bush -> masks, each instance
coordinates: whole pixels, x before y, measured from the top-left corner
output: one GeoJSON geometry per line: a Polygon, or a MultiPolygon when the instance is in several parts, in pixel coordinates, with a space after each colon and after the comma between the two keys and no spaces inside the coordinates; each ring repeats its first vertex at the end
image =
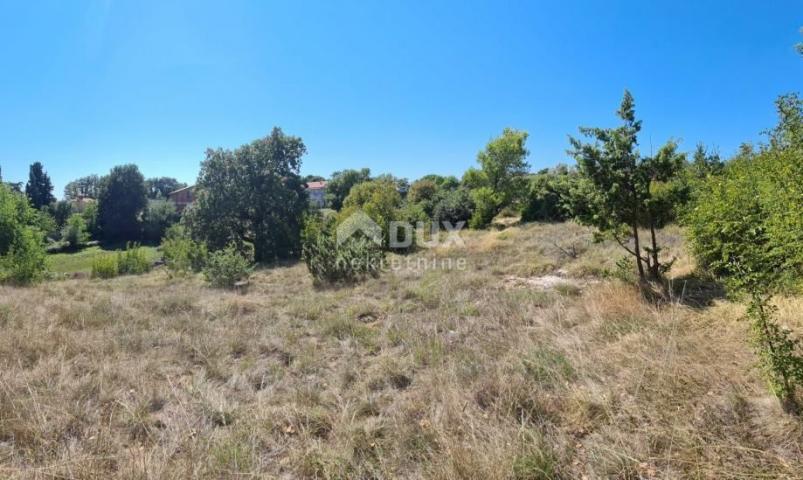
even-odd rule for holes
{"type": "Polygon", "coordinates": [[[107,279],[116,277],[119,273],[117,256],[113,254],[105,254],[94,259],[92,263],[91,276],[95,278],[107,279]]]}
{"type": "Polygon", "coordinates": [[[488,187],[481,187],[471,192],[472,198],[475,204],[475,208],[469,223],[470,227],[476,229],[486,228],[491,222],[499,210],[501,203],[497,195],[488,187]]]}
{"type": "Polygon", "coordinates": [[[223,249],[210,254],[203,272],[206,279],[213,287],[222,288],[233,288],[237,282],[247,279],[250,274],[251,269],[248,261],[232,244],[223,249]]]}
{"type": "Polygon", "coordinates": [[[46,254],[39,233],[31,228],[23,228],[11,245],[8,253],[0,262],[0,280],[19,285],[26,285],[41,280],[46,270],[46,254]]]}
{"type": "Polygon", "coordinates": [[[379,273],[384,257],[384,251],[375,243],[369,239],[358,234],[339,244],[337,242],[334,222],[312,216],[307,218],[302,238],[303,243],[302,256],[316,284],[356,281],[366,276],[375,276],[379,273]]]}
{"type": "Polygon", "coordinates": [[[73,214],[68,219],[62,231],[62,241],[66,243],[68,248],[77,249],[82,244],[88,241],[89,237],[86,226],[86,222],[80,214],[73,214]]]}
{"type": "Polygon", "coordinates": [[[208,255],[208,250],[204,243],[194,241],[189,235],[184,227],[180,225],[174,225],[168,229],[162,243],[162,250],[166,266],[172,273],[200,272],[205,266],[208,255]]]}
{"type": "Polygon", "coordinates": [[[177,212],[173,202],[159,199],[160,200],[150,200],[142,216],[142,235],[144,240],[151,241],[158,241],[162,239],[169,227],[178,222],[180,216],[177,212]]]}
{"type": "Polygon", "coordinates": [[[140,274],[147,273],[151,268],[151,264],[146,255],[144,250],[137,244],[132,244],[130,242],[124,252],[117,252],[117,262],[118,272],[120,275],[133,274],[140,274]]]}
{"type": "Polygon", "coordinates": [[[461,222],[468,222],[472,215],[475,207],[474,202],[467,189],[459,189],[447,193],[435,206],[433,210],[433,220],[439,225],[443,225],[443,222],[449,222],[454,226],[461,222]]]}

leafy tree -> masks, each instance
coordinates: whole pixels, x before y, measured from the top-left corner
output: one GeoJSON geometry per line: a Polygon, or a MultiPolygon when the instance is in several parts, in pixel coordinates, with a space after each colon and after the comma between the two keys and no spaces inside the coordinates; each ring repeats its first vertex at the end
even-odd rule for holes
{"type": "Polygon", "coordinates": [[[616,128],[580,128],[581,135],[595,139],[595,143],[585,143],[570,136],[572,148],[570,152],[576,159],[582,179],[586,184],[588,210],[577,218],[583,223],[597,227],[601,232],[611,234],[623,248],[635,258],[640,280],[659,278],[670,264],[662,264],[659,260],[660,248],[657,244],[655,231],[672,217],[675,193],[671,185],[684,165],[685,157],[677,152],[677,145],[671,141],[664,145],[654,157],[642,157],[637,150],[641,120],[636,120],[633,96],[627,90],[617,113],[623,124],[616,128]],[[639,235],[639,226],[650,230],[650,247],[643,247],[639,235]],[[622,238],[629,233],[633,237],[634,247],[630,247],[622,238]]]}
{"type": "Polygon", "coordinates": [[[162,239],[169,227],[175,224],[179,221],[180,217],[173,202],[161,199],[149,200],[147,206],[142,215],[142,236],[144,240],[153,241],[158,241],[162,239]]]}
{"type": "Polygon", "coordinates": [[[139,219],[147,204],[144,178],[135,164],[113,167],[108,176],[104,177],[101,184],[97,215],[98,224],[104,239],[114,241],[139,239],[140,230],[139,219]]]}
{"type": "Polygon", "coordinates": [[[701,179],[709,175],[716,175],[721,173],[725,165],[717,152],[709,152],[702,143],[697,145],[690,164],[689,168],[694,178],[701,179]]]}
{"type": "Polygon", "coordinates": [[[347,219],[358,210],[361,210],[380,226],[384,235],[383,246],[389,246],[390,222],[404,220],[399,214],[399,210],[402,205],[402,200],[395,183],[387,180],[374,180],[355,185],[343,203],[343,208],[339,215],[338,223],[347,219]]]}
{"type": "Polygon", "coordinates": [[[370,169],[364,168],[360,170],[351,169],[333,172],[331,179],[327,183],[325,198],[328,207],[339,211],[343,207],[343,202],[351,190],[353,186],[370,180],[370,169]]]}
{"type": "Polygon", "coordinates": [[[475,207],[471,195],[467,189],[461,188],[456,190],[452,190],[446,193],[438,202],[433,209],[432,216],[433,220],[439,225],[443,225],[444,222],[449,222],[452,226],[456,226],[459,222],[463,222],[467,223],[472,216],[475,207]]]}
{"type": "Polygon", "coordinates": [[[101,178],[97,175],[89,175],[70,182],[65,186],[64,194],[65,200],[71,201],[80,198],[89,198],[96,199],[99,197],[101,188],[101,178]]]}
{"type": "Polygon", "coordinates": [[[55,201],[55,197],[52,195],[53,187],[50,178],[44,170],[41,162],[35,162],[30,166],[29,173],[29,179],[26,185],[25,190],[27,196],[33,207],[37,210],[55,201]]]}
{"type": "Polygon", "coordinates": [[[64,227],[62,233],[62,240],[66,242],[71,249],[76,249],[83,243],[87,242],[89,238],[85,219],[79,214],[72,214],[69,218],[64,227]]]}
{"type": "Polygon", "coordinates": [[[572,184],[577,182],[578,175],[576,171],[558,167],[554,169],[542,171],[530,177],[526,197],[523,202],[522,221],[565,221],[571,214],[567,200],[571,195],[572,184]]]}
{"type": "Polygon", "coordinates": [[[169,177],[160,177],[156,178],[151,178],[144,181],[148,199],[156,200],[157,199],[166,199],[171,192],[178,190],[187,186],[187,184],[178,181],[177,179],[169,177]]]}
{"type": "Polygon", "coordinates": [[[307,195],[301,178],[298,173],[306,147],[300,138],[284,134],[280,128],[274,128],[270,135],[234,150],[208,149],[196,185],[196,202],[185,213],[186,223],[195,239],[204,241],[213,252],[233,244],[243,251],[247,244],[253,245],[255,261],[261,262],[297,256],[301,253],[300,236],[302,216],[308,205],[307,195]]]}
{"type": "Polygon", "coordinates": [[[0,183],[0,281],[22,284],[33,282],[41,278],[45,270],[45,252],[42,243],[42,232],[35,226],[39,220],[36,211],[31,207],[27,198],[7,185],[0,183]]]}
{"type": "Polygon", "coordinates": [[[54,218],[56,223],[59,228],[63,227],[72,213],[72,206],[70,202],[62,200],[53,203],[48,206],[48,211],[54,218]]]}
{"type": "Polygon", "coordinates": [[[306,175],[302,177],[302,183],[307,184],[311,182],[317,182],[326,181],[325,177],[317,175],[306,175]]]}
{"type": "Polygon", "coordinates": [[[471,223],[472,228],[482,228],[488,225],[494,217],[504,208],[514,203],[522,192],[526,181],[525,176],[529,168],[526,158],[529,153],[525,146],[528,135],[527,132],[506,128],[500,136],[490,141],[484,149],[478,153],[477,159],[480,166],[479,170],[469,169],[464,176],[463,183],[472,190],[472,195],[476,208],[471,223]]]}

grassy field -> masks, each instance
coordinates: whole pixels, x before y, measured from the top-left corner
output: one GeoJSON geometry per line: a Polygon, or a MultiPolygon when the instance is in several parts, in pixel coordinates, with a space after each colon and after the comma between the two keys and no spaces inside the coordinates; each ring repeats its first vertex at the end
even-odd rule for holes
{"type": "MultiPolygon", "coordinates": [[[[48,255],[48,270],[57,274],[68,274],[83,273],[87,274],[91,272],[93,262],[97,257],[125,249],[125,246],[114,247],[94,246],[75,252],[52,254],[48,255]]],[[[141,246],[148,258],[153,261],[159,259],[161,255],[154,246],[141,246]]]]}
{"type": "MultiPolygon", "coordinates": [[[[466,245],[427,251],[408,258],[423,260],[351,287],[315,289],[303,264],[257,271],[247,294],[210,290],[197,278],[169,279],[164,271],[106,281],[75,279],[23,289],[0,287],[0,478],[333,478],[542,479],[802,478],[803,474],[803,422],[783,413],[757,372],[740,306],[723,299],[718,289],[694,278],[679,229],[660,232],[669,253],[679,257],[674,270],[677,299],[660,305],[646,301],[632,287],[607,276],[623,253],[614,244],[592,244],[589,231],[574,225],[530,225],[497,232],[466,232],[466,245]],[[426,269],[422,264],[463,258],[466,269],[426,269]]],[[[784,322],[801,333],[803,299],[789,298],[777,302],[784,322]]]]}

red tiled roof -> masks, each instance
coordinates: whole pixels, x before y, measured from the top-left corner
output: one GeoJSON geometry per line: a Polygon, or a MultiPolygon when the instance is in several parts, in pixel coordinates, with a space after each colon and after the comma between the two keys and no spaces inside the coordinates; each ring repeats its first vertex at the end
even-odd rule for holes
{"type": "Polygon", "coordinates": [[[322,189],[326,187],[327,182],[325,181],[314,181],[312,182],[308,182],[307,185],[307,189],[313,190],[322,189]]]}

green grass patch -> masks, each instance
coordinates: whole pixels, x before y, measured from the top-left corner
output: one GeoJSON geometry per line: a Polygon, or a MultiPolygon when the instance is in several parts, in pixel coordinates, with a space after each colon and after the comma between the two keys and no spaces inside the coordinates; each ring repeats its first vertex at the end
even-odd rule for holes
{"type": "MultiPolygon", "coordinates": [[[[75,252],[51,254],[47,256],[48,268],[51,272],[58,274],[87,273],[91,273],[93,262],[99,257],[119,251],[125,250],[125,246],[116,246],[112,247],[102,246],[94,246],[75,252]]],[[[162,256],[155,246],[143,246],[140,247],[145,254],[147,259],[152,262],[157,260],[162,256]]]]}

